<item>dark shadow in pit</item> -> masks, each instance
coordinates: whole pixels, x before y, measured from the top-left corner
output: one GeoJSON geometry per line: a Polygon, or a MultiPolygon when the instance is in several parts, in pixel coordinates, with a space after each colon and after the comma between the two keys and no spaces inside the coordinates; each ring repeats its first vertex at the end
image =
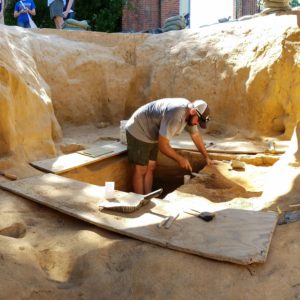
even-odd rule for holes
{"type": "Polygon", "coordinates": [[[179,153],[189,160],[192,166],[193,171],[197,174],[197,177],[191,176],[191,180],[188,184],[184,184],[184,175],[192,175],[186,171],[182,169],[173,161],[164,156],[159,156],[158,166],[154,178],[153,189],[163,188],[164,191],[160,198],[162,199],[176,190],[188,194],[204,197],[213,202],[226,202],[238,197],[244,198],[261,197],[262,192],[247,191],[245,188],[233,180],[223,175],[217,168],[211,167],[206,167],[206,163],[202,156],[198,152],[184,151],[183,150],[179,153]]]}

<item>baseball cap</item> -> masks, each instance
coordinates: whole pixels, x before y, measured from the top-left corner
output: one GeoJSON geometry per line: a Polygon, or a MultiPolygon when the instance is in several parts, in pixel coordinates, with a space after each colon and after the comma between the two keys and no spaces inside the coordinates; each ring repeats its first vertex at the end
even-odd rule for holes
{"type": "Polygon", "coordinates": [[[200,99],[193,101],[193,107],[197,109],[196,110],[199,120],[199,124],[201,128],[206,128],[207,126],[207,124],[206,124],[209,120],[209,110],[208,105],[204,100],[200,99]]]}

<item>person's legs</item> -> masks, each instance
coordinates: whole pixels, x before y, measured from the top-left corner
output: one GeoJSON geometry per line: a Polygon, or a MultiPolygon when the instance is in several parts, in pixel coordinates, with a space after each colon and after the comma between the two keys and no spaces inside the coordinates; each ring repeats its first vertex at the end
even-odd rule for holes
{"type": "Polygon", "coordinates": [[[145,179],[145,175],[147,171],[147,166],[138,165],[134,165],[133,176],[133,180],[132,182],[133,186],[133,190],[135,193],[142,194],[142,196],[145,192],[145,188],[144,183],[145,179]]]}
{"type": "Polygon", "coordinates": [[[64,8],[63,1],[61,0],[54,0],[56,1],[52,2],[49,8],[50,10],[50,18],[54,20],[55,25],[56,29],[62,29],[63,23],[64,23],[63,18],[63,6],[64,8]]]}
{"type": "Polygon", "coordinates": [[[146,195],[152,191],[153,179],[153,175],[156,168],[156,164],[158,152],[159,146],[158,148],[158,143],[153,143],[149,149],[149,159],[147,167],[147,171],[144,178],[144,191],[146,195]]]}
{"type": "Polygon", "coordinates": [[[134,137],[126,130],[127,141],[128,159],[130,163],[134,165],[133,170],[133,189],[134,193],[145,194],[152,192],[153,174],[156,166],[156,162],[158,150],[158,143],[146,143],[139,140],[134,137]]]}
{"type": "Polygon", "coordinates": [[[153,181],[153,177],[154,171],[156,167],[156,161],[149,161],[148,165],[146,166],[138,165],[134,165],[133,178],[133,189],[135,193],[142,194],[147,194],[151,192],[152,190],[153,181]]]}
{"type": "Polygon", "coordinates": [[[54,22],[57,30],[58,29],[62,29],[63,24],[64,22],[63,17],[57,16],[55,17],[54,18],[54,22]]]}
{"type": "Polygon", "coordinates": [[[153,181],[153,177],[154,171],[156,167],[156,161],[154,161],[150,160],[148,164],[146,173],[144,177],[144,194],[147,194],[151,192],[152,190],[153,181]]]}

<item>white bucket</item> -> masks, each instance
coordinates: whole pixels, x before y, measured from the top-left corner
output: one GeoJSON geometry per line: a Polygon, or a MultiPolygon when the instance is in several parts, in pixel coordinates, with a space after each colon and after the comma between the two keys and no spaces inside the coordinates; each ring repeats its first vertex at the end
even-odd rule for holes
{"type": "Polygon", "coordinates": [[[115,182],[105,182],[105,198],[109,200],[110,199],[114,199],[115,189],[115,182]]]}
{"type": "Polygon", "coordinates": [[[121,120],[120,123],[120,142],[123,144],[127,144],[126,132],[125,127],[126,124],[128,120],[121,120]]]}
{"type": "Polygon", "coordinates": [[[184,175],[184,184],[188,184],[191,178],[191,176],[189,175],[184,175]]]}

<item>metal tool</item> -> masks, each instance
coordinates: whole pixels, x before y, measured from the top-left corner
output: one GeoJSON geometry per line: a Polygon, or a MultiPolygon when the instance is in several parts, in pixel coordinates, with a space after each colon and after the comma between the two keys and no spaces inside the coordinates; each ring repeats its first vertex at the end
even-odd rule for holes
{"type": "Polygon", "coordinates": [[[196,177],[201,177],[201,175],[195,172],[191,172],[191,176],[192,175],[196,177]]]}
{"type": "Polygon", "coordinates": [[[215,214],[210,212],[200,212],[194,209],[189,209],[194,212],[187,211],[183,211],[186,213],[192,215],[201,219],[206,222],[210,222],[211,221],[215,218],[215,214]]]}
{"type": "Polygon", "coordinates": [[[168,229],[169,229],[175,220],[178,218],[179,214],[179,213],[172,215],[165,218],[157,225],[158,227],[159,228],[165,227],[163,228],[168,229]]]}
{"type": "Polygon", "coordinates": [[[145,195],[144,194],[144,199],[149,200],[147,199],[151,199],[157,197],[161,195],[163,191],[163,188],[159,188],[161,189],[156,190],[145,195]]]}

